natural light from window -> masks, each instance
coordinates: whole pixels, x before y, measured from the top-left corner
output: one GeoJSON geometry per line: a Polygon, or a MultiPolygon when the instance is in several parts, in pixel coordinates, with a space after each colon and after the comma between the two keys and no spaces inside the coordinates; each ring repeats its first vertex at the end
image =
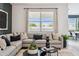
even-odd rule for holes
{"type": "MultiPolygon", "coordinates": [[[[33,10],[33,11],[28,11],[28,30],[29,32],[35,32],[38,31],[39,32],[41,31],[41,32],[52,31],[56,30],[54,28],[55,26],[56,19],[55,19],[55,12],[53,10],[51,12],[50,9],[47,9],[47,12],[45,8],[43,11],[39,11],[39,10],[37,10],[35,11],[33,10]],[[44,11],[45,10],[45,11],[44,11]]],[[[32,9],[31,9],[32,10],[32,9]]],[[[41,10],[41,9],[40,10],[41,10]]]]}

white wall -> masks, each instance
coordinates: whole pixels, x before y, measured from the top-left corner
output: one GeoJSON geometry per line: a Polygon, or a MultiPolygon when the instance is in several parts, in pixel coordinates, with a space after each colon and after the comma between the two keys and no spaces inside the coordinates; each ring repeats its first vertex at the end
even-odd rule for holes
{"type": "Polygon", "coordinates": [[[68,4],[68,10],[69,8],[68,14],[71,15],[79,15],[79,3],[72,3],[68,4]]]}
{"type": "Polygon", "coordinates": [[[58,32],[62,34],[64,34],[68,32],[68,20],[67,22],[68,16],[68,4],[57,4],[53,3],[55,4],[12,4],[12,32],[26,32],[26,22],[27,24],[26,20],[27,20],[25,13],[26,13],[24,9],[25,8],[58,8],[58,32]]]}
{"type": "Polygon", "coordinates": [[[26,25],[25,12],[23,8],[19,6],[12,6],[12,32],[25,32],[26,30],[26,25]]]}

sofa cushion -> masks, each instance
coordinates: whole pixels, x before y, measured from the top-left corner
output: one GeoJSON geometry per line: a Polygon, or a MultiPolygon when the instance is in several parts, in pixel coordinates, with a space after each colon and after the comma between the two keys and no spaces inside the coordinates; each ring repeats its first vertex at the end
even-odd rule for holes
{"type": "Polygon", "coordinates": [[[27,39],[29,40],[25,39],[23,40],[23,44],[29,43],[33,42],[33,39],[27,39]]]}
{"type": "Polygon", "coordinates": [[[41,39],[42,41],[42,35],[38,35],[34,34],[33,37],[33,39],[37,40],[41,39]]]}
{"type": "Polygon", "coordinates": [[[11,45],[9,40],[4,36],[0,37],[5,40],[7,46],[10,46],[11,45]]]}
{"type": "Polygon", "coordinates": [[[21,39],[23,40],[24,39],[28,39],[27,33],[21,33],[21,39]]]}
{"type": "Polygon", "coordinates": [[[39,44],[43,43],[46,43],[46,40],[42,39],[44,40],[36,40],[35,43],[41,43],[39,44]]]}
{"type": "Polygon", "coordinates": [[[11,45],[18,47],[20,45],[22,45],[22,41],[20,40],[18,41],[11,42],[11,45]]]}
{"type": "Polygon", "coordinates": [[[13,35],[14,36],[20,35],[17,33],[19,32],[14,32],[13,35]]]}
{"type": "Polygon", "coordinates": [[[21,39],[20,35],[16,35],[18,36],[10,36],[10,38],[11,42],[20,40],[21,39]]]}
{"type": "Polygon", "coordinates": [[[61,43],[61,41],[57,40],[54,40],[50,41],[50,43],[61,43]]]}
{"type": "Polygon", "coordinates": [[[4,50],[6,47],[6,43],[4,39],[0,38],[0,44],[1,50],[4,50]]]}
{"type": "Polygon", "coordinates": [[[55,40],[59,40],[60,34],[58,33],[53,33],[52,35],[52,39],[55,40]]]}
{"type": "Polygon", "coordinates": [[[28,39],[33,39],[33,33],[27,33],[28,39]]]}
{"type": "Polygon", "coordinates": [[[14,46],[7,46],[9,47],[5,47],[7,48],[1,51],[0,52],[0,56],[8,56],[17,48],[14,46]]]}

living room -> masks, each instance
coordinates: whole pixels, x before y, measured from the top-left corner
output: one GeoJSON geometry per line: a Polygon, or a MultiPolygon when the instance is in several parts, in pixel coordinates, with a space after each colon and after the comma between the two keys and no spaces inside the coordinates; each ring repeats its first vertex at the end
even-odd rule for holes
{"type": "Polygon", "coordinates": [[[78,56],[79,54],[78,48],[79,50],[78,45],[79,45],[78,43],[78,20],[76,20],[77,22],[77,25],[73,25],[75,24],[76,24],[76,23],[72,18],[78,17],[75,19],[78,19],[79,13],[77,9],[79,4],[78,3],[76,4],[72,3],[74,4],[64,3],[0,3],[0,56],[78,56]],[[71,20],[67,20],[70,19],[74,21],[72,22],[68,22],[71,20]],[[73,35],[73,33],[71,32],[75,32],[76,34],[77,35],[73,35]],[[77,31],[75,31],[76,29],[77,31]],[[77,7],[74,7],[75,6],[77,7]]]}

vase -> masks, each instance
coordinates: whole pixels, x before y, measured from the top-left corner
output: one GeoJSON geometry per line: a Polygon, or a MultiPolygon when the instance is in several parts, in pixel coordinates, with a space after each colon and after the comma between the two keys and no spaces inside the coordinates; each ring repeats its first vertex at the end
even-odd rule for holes
{"type": "Polygon", "coordinates": [[[63,48],[66,48],[67,44],[66,40],[63,40],[63,48]]]}
{"type": "Polygon", "coordinates": [[[33,49],[35,50],[28,49],[28,54],[37,54],[38,53],[38,49],[33,49]]]}

